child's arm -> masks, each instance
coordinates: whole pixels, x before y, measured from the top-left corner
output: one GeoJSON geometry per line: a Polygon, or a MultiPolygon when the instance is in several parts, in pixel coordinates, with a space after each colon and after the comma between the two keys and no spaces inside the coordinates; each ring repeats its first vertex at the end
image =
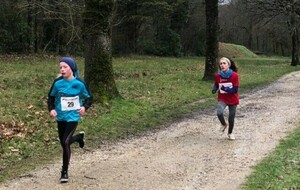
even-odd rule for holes
{"type": "Polygon", "coordinates": [[[215,94],[217,91],[219,87],[217,83],[216,82],[213,86],[212,90],[212,94],[215,94]]]}
{"type": "Polygon", "coordinates": [[[48,102],[47,100],[48,108],[49,112],[51,117],[56,117],[57,115],[57,113],[55,109],[55,97],[53,96],[48,95],[48,102]]]}
{"type": "Polygon", "coordinates": [[[50,95],[48,95],[48,99],[47,103],[49,112],[54,109],[55,109],[55,97],[50,95]]]}
{"type": "Polygon", "coordinates": [[[92,95],[91,97],[84,99],[83,106],[85,109],[86,110],[87,110],[91,107],[93,100],[92,95]]]}
{"type": "Polygon", "coordinates": [[[226,87],[222,86],[221,89],[222,90],[230,94],[233,94],[238,92],[238,87],[235,87],[235,86],[231,88],[230,87],[226,87]]]}
{"type": "Polygon", "coordinates": [[[78,111],[80,115],[84,115],[86,111],[86,110],[90,108],[92,104],[92,97],[88,97],[90,98],[86,98],[83,103],[83,106],[81,107],[80,108],[78,111]]]}

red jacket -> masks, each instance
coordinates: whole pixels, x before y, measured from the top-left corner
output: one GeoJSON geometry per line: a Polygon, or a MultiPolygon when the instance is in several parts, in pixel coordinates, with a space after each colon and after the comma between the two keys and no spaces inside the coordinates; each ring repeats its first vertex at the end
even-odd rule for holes
{"type": "MultiPolygon", "coordinates": [[[[237,87],[238,89],[239,85],[239,78],[237,73],[235,72],[233,72],[231,76],[227,79],[226,78],[222,78],[219,73],[216,73],[215,76],[215,84],[219,86],[221,84],[225,87],[230,87],[228,88],[237,87]]],[[[219,90],[218,93],[218,101],[222,101],[228,105],[235,105],[239,104],[239,96],[237,92],[232,94],[226,92],[222,90],[219,90]]]]}

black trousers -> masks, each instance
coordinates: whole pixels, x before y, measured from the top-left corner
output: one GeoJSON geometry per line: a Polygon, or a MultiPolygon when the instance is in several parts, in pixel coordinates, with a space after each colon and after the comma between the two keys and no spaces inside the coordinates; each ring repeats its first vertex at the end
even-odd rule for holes
{"type": "Polygon", "coordinates": [[[71,156],[71,144],[75,142],[79,142],[80,137],[77,135],[73,136],[78,124],[78,122],[71,122],[61,121],[57,121],[58,133],[60,142],[63,152],[63,163],[62,170],[67,171],[68,171],[68,168],[71,156]]]}
{"type": "Polygon", "coordinates": [[[217,114],[218,118],[222,125],[224,125],[226,124],[224,116],[224,111],[227,106],[228,106],[229,112],[228,122],[229,124],[228,134],[231,134],[233,132],[235,116],[236,112],[237,105],[228,105],[221,101],[219,103],[218,101],[217,108],[217,114]]]}

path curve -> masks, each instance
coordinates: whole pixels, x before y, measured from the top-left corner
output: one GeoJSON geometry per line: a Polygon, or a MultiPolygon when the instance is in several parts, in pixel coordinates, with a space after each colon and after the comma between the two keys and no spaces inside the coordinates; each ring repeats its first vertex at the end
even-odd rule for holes
{"type": "Polygon", "coordinates": [[[245,181],[246,176],[251,173],[251,167],[261,160],[273,150],[282,138],[299,125],[300,118],[298,114],[300,110],[300,101],[296,101],[295,95],[300,94],[300,72],[294,72],[284,76],[267,87],[252,93],[246,94],[241,97],[240,105],[238,106],[235,131],[236,141],[228,141],[225,134],[221,135],[218,131],[218,123],[215,110],[195,112],[182,120],[171,124],[165,129],[145,136],[127,140],[116,144],[106,146],[92,152],[76,149],[71,160],[69,175],[70,179],[69,183],[60,184],[58,180],[61,160],[30,172],[0,185],[0,190],[13,189],[35,189],[42,190],[55,189],[74,190],[78,189],[99,190],[217,190],[231,190],[240,189],[240,185],[245,181]]]}

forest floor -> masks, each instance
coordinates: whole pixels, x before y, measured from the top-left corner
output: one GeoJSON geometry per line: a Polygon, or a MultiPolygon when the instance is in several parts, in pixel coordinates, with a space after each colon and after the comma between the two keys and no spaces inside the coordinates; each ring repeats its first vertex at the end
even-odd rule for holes
{"type": "Polygon", "coordinates": [[[188,115],[180,120],[170,124],[160,131],[150,133],[143,136],[125,140],[112,145],[106,145],[99,149],[95,150],[88,149],[88,141],[85,149],[73,149],[69,173],[69,182],[64,184],[59,183],[61,160],[55,162],[15,178],[0,185],[0,189],[32,189],[45,190],[52,189],[77,190],[81,189],[100,190],[213,190],[240,189],[247,176],[252,172],[251,168],[265,157],[278,145],[279,141],[299,125],[300,119],[298,115],[300,108],[300,101],[297,101],[295,95],[300,94],[300,72],[292,72],[264,88],[242,95],[238,108],[234,132],[236,137],[235,141],[228,141],[226,133],[222,134],[218,133],[219,123],[216,116],[215,109],[202,110],[188,115]]]}

